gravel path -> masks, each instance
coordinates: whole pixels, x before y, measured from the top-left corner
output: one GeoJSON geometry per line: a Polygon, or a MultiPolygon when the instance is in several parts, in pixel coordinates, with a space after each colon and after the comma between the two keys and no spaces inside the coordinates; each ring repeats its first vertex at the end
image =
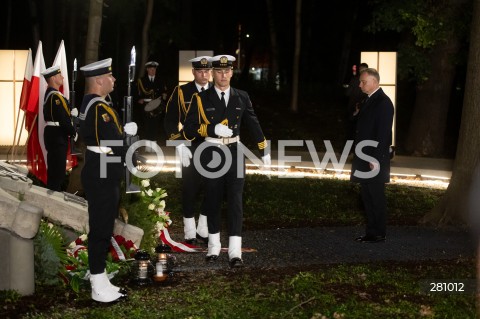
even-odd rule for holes
{"type": "MultiPolygon", "coordinates": [[[[470,233],[463,229],[453,228],[438,229],[433,227],[419,226],[388,226],[387,242],[370,244],[354,242],[354,238],[363,234],[364,226],[352,226],[350,227],[329,227],[284,229],[257,231],[244,231],[243,238],[243,247],[254,248],[257,252],[244,252],[243,257],[246,267],[261,268],[297,267],[324,264],[355,263],[363,263],[375,261],[411,261],[434,260],[451,260],[475,256],[475,243],[470,233]]],[[[200,269],[228,269],[228,253],[221,253],[220,257],[216,263],[208,264],[204,261],[205,253],[176,253],[178,271],[192,271],[200,269]]],[[[222,237],[222,246],[226,247],[228,243],[227,237],[222,237]]]]}

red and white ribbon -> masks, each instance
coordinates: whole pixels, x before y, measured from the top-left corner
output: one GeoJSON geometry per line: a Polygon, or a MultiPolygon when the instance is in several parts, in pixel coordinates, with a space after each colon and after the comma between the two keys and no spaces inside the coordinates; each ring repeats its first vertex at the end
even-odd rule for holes
{"type": "Polygon", "coordinates": [[[203,252],[204,250],[203,248],[192,245],[185,243],[181,243],[177,242],[172,239],[171,238],[167,228],[163,229],[160,235],[160,240],[161,238],[162,242],[171,247],[173,251],[178,252],[192,252],[194,253],[199,252],[203,252]]]}

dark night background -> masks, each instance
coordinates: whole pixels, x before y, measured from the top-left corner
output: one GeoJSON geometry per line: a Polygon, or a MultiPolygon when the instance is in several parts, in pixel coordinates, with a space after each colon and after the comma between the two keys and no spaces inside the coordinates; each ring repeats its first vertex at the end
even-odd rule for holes
{"type": "MultiPolygon", "coordinates": [[[[206,49],[234,55],[238,45],[238,24],[242,25],[242,51],[252,66],[268,66],[269,50],[269,37],[266,1],[254,0],[223,1],[213,0],[201,2],[181,0],[177,1],[155,1],[153,18],[150,33],[150,58],[163,62],[161,72],[176,82],[178,59],[178,50],[206,49]]],[[[358,62],[360,51],[377,50],[395,50],[397,40],[393,34],[372,35],[363,31],[363,26],[368,22],[369,8],[365,1],[349,0],[329,3],[328,10],[322,2],[311,0],[303,0],[303,6],[301,82],[313,84],[332,85],[333,81],[348,80],[351,65],[358,62]],[[343,47],[348,40],[351,32],[351,43],[346,62],[341,60],[343,47]],[[346,71],[340,77],[339,71],[346,71]]],[[[38,44],[34,40],[32,26],[38,22],[40,39],[43,43],[43,50],[46,66],[51,65],[61,39],[65,40],[68,60],[78,59],[80,66],[84,64],[82,60],[84,54],[88,15],[88,1],[63,0],[15,1],[3,1],[4,10],[1,10],[2,31],[0,35],[0,49],[32,49],[34,55],[38,44]],[[38,16],[30,18],[32,3],[36,5],[38,16]],[[6,18],[11,9],[11,22],[6,18]],[[44,20],[53,20],[53,24],[49,25],[44,20]],[[74,21],[72,29],[70,20],[74,21]],[[50,8],[52,12],[46,13],[50,8]]],[[[141,47],[141,32],[145,7],[144,1],[106,0],[103,12],[102,33],[100,39],[99,59],[113,57],[117,72],[128,63],[130,48],[135,44],[138,54],[141,47]]],[[[282,70],[288,77],[292,70],[288,67],[293,58],[295,1],[274,2],[275,19],[280,51],[280,63],[287,66],[282,70]]]]}
{"type": "MultiPolygon", "coordinates": [[[[261,83],[253,83],[248,76],[248,67],[268,67],[271,56],[269,26],[266,2],[262,0],[202,1],[179,0],[175,1],[154,1],[154,13],[149,33],[150,43],[149,60],[156,60],[161,64],[156,73],[165,78],[173,90],[178,80],[178,50],[213,50],[215,54],[230,54],[235,56],[239,38],[238,26],[241,25],[242,73],[236,75],[232,84],[239,88],[248,90],[254,103],[263,104],[267,103],[261,83]]],[[[325,3],[321,1],[302,0],[302,34],[300,72],[299,112],[294,118],[318,116],[335,113],[334,108],[344,108],[345,99],[342,84],[349,82],[352,64],[360,64],[360,51],[398,51],[399,35],[393,32],[366,33],[365,27],[370,21],[372,9],[366,0],[348,0],[325,3]]],[[[45,62],[47,67],[51,65],[61,40],[65,41],[68,62],[70,66],[76,57],[79,66],[84,66],[89,1],[69,0],[8,0],[2,2],[0,42],[0,49],[32,49],[34,55],[37,48],[33,26],[38,26],[38,38],[42,41],[45,62]]],[[[99,51],[99,59],[113,57],[114,76],[117,78],[116,99],[126,94],[129,57],[131,47],[135,45],[137,52],[137,71],[139,67],[142,25],[145,13],[145,1],[105,0],[99,51]]],[[[279,51],[280,90],[274,93],[270,100],[278,110],[288,110],[290,104],[292,65],[294,48],[295,0],[272,1],[279,51]]],[[[399,78],[397,89],[397,144],[401,144],[410,119],[415,92],[413,82],[399,78]]],[[[451,107],[458,111],[449,118],[450,141],[456,142],[459,121],[460,95],[451,107]]],[[[455,147],[447,150],[446,156],[453,156],[455,147]]],[[[336,116],[341,116],[342,109],[336,116]]]]}

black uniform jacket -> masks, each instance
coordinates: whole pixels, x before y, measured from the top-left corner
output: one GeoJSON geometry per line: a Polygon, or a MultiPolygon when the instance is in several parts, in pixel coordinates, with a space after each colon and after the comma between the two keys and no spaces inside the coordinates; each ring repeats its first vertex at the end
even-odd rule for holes
{"type": "MultiPolygon", "coordinates": [[[[193,93],[199,93],[194,81],[192,81],[180,86],[176,86],[167,104],[165,117],[164,120],[164,127],[169,140],[183,139],[182,129],[184,125],[187,113],[193,93]]],[[[213,86],[213,82],[208,84],[209,88],[213,86]]]]}
{"type": "Polygon", "coordinates": [[[91,94],[85,96],[82,104],[80,117],[80,132],[87,146],[100,146],[102,140],[122,140],[122,146],[114,146],[106,145],[112,149],[113,154],[107,154],[107,156],[121,156],[122,160],[122,163],[108,163],[109,174],[112,169],[117,177],[123,176],[123,164],[126,152],[129,149],[124,140],[123,127],[117,112],[105,100],[101,99],[95,102],[86,110],[88,103],[94,98],[98,98],[98,95],[91,94]]]}
{"type": "Polygon", "coordinates": [[[159,97],[166,90],[166,86],[163,84],[158,76],[155,75],[154,82],[150,82],[148,75],[146,75],[143,77],[138,79],[137,83],[138,95],[138,99],[155,99],[159,97]]]}
{"type": "MultiPolygon", "coordinates": [[[[49,95],[47,100],[45,101],[43,109],[44,120],[51,122],[58,122],[60,131],[63,132],[58,137],[62,140],[66,141],[68,136],[75,136],[76,132],[72,124],[70,109],[68,102],[64,96],[57,90],[53,88],[49,87],[46,92],[45,97],[51,92],[53,91],[53,93],[49,95]]],[[[53,125],[48,127],[54,127],[53,125]]]]}
{"type": "Polygon", "coordinates": [[[231,87],[229,101],[226,109],[220,100],[214,88],[214,86],[205,91],[194,95],[193,94],[187,115],[183,132],[184,136],[187,140],[191,140],[202,137],[210,137],[219,138],[215,133],[215,125],[220,123],[228,126],[233,132],[232,138],[240,135],[240,126],[242,122],[246,125],[253,140],[257,145],[258,149],[262,151],[267,147],[267,143],[249,97],[245,91],[239,90],[231,87]]]}
{"type": "Polygon", "coordinates": [[[379,143],[377,147],[363,147],[362,151],[365,155],[360,156],[365,158],[367,156],[372,157],[378,161],[380,165],[380,173],[374,177],[366,179],[354,176],[354,171],[368,172],[371,170],[369,166],[369,161],[361,158],[356,153],[353,159],[352,168],[351,180],[355,182],[364,183],[388,183],[390,180],[390,157],[389,150],[392,140],[392,127],[394,111],[393,105],[389,97],[380,88],[369,98],[365,102],[358,115],[356,131],[355,146],[362,141],[371,140],[379,143]]]}

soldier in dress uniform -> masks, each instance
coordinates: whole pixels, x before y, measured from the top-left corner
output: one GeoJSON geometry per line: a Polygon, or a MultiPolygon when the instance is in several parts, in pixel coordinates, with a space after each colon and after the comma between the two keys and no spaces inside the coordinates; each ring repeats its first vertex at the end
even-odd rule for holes
{"type": "Polygon", "coordinates": [[[41,73],[47,82],[48,86],[44,100],[43,113],[46,125],[44,131],[44,141],[47,152],[47,188],[51,190],[58,191],[62,191],[62,185],[65,179],[67,154],[70,137],[75,137],[76,141],[77,134],[72,122],[71,116],[78,116],[78,111],[76,108],[71,111],[68,101],[58,89],[62,86],[64,77],[61,73],[60,66],[52,66],[41,73]]]}
{"type": "Polygon", "coordinates": [[[85,162],[81,175],[82,183],[88,203],[89,222],[88,247],[89,256],[90,280],[92,288],[92,299],[101,302],[111,302],[126,296],[126,291],[111,284],[105,270],[107,253],[113,231],[115,219],[118,215],[120,196],[120,186],[124,173],[124,166],[125,156],[128,146],[123,142],[124,134],[135,135],[137,131],[137,126],[135,122],[126,123],[123,128],[118,113],[108,103],[105,99],[108,94],[113,91],[115,79],[112,73],[112,59],[108,58],[85,66],[79,69],[84,73],[86,84],[86,89],[81,108],[80,118],[80,133],[86,145],[85,162]],[[121,141],[120,146],[111,146],[111,141],[121,141]]]}
{"type": "Polygon", "coordinates": [[[189,140],[194,140],[198,138],[205,138],[205,142],[200,147],[206,146],[200,153],[200,160],[205,180],[206,209],[208,222],[208,250],[206,258],[206,262],[216,262],[221,250],[220,236],[221,216],[221,208],[225,190],[227,194],[227,218],[229,242],[228,249],[229,267],[243,267],[242,251],[242,242],[243,202],[242,198],[244,182],[245,165],[244,161],[238,162],[237,155],[241,146],[240,139],[240,123],[246,125],[262,156],[265,165],[271,165],[271,159],[267,143],[248,94],[244,91],[236,89],[230,86],[234,57],[229,55],[218,55],[210,59],[213,69],[214,86],[202,92],[193,94],[184,127],[184,137],[189,140]],[[220,173],[216,168],[220,168],[220,173]]]}
{"type": "Polygon", "coordinates": [[[156,74],[159,63],[155,61],[148,61],[145,65],[147,71],[145,75],[137,80],[138,98],[137,102],[141,109],[140,111],[143,116],[143,121],[144,129],[142,138],[156,143],[159,133],[159,127],[162,120],[162,113],[167,101],[167,87],[164,81],[156,74]],[[148,103],[159,98],[160,105],[157,108],[151,111],[145,111],[144,108],[148,103]]]}
{"type": "MultiPolygon", "coordinates": [[[[179,144],[176,148],[180,158],[182,166],[182,207],[184,227],[184,236],[186,243],[193,244],[198,242],[205,243],[208,241],[208,228],[204,201],[202,204],[197,227],[195,221],[195,207],[196,199],[200,192],[202,179],[201,175],[191,163],[192,155],[197,147],[204,139],[200,137],[192,141],[191,146],[187,146],[183,143],[179,144]]],[[[194,80],[181,86],[177,86],[174,90],[167,104],[164,122],[165,131],[169,140],[184,140],[183,133],[183,128],[188,108],[193,94],[201,92],[213,86],[213,82],[209,82],[211,74],[211,63],[208,56],[199,56],[188,61],[192,63],[192,72],[194,80]]]]}

